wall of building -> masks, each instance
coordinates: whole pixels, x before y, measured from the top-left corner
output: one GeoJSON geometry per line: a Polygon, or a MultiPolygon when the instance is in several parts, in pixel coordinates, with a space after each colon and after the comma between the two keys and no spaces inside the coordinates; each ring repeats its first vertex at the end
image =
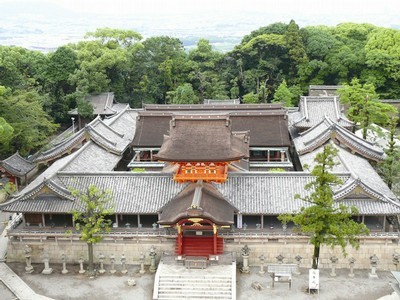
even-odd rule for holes
{"type": "MultiPolygon", "coordinates": [[[[235,240],[231,239],[225,241],[225,251],[237,253],[237,262],[241,264],[241,248],[247,244],[250,249],[250,266],[259,266],[259,257],[262,253],[266,258],[266,264],[277,263],[276,257],[280,255],[284,256],[283,263],[297,263],[295,258],[298,254],[303,258],[299,267],[310,268],[312,260],[313,245],[308,244],[306,240],[297,240],[289,241],[282,239],[277,240],[245,239],[235,240]]],[[[343,255],[340,247],[331,248],[326,246],[321,247],[320,262],[320,268],[331,268],[330,257],[335,256],[339,259],[336,268],[349,268],[349,258],[354,257],[356,260],[354,269],[365,269],[370,268],[370,257],[375,253],[379,259],[378,270],[396,270],[393,261],[393,253],[400,253],[399,241],[370,239],[361,243],[359,251],[347,246],[346,250],[348,254],[346,259],[343,255]]],[[[7,257],[7,262],[25,262],[24,247],[28,244],[32,249],[32,263],[42,263],[42,254],[46,251],[50,257],[50,263],[61,263],[61,255],[66,254],[68,264],[77,264],[78,259],[82,256],[87,260],[87,245],[84,241],[54,240],[22,240],[13,239],[9,241],[7,257]]],[[[158,261],[163,251],[174,254],[175,244],[175,238],[154,237],[129,240],[102,241],[94,246],[95,263],[101,253],[105,256],[104,264],[110,264],[110,255],[115,254],[116,264],[120,264],[120,258],[123,253],[127,260],[127,264],[139,264],[139,258],[142,252],[146,257],[146,264],[150,264],[149,250],[151,246],[155,247],[158,261]]]]}

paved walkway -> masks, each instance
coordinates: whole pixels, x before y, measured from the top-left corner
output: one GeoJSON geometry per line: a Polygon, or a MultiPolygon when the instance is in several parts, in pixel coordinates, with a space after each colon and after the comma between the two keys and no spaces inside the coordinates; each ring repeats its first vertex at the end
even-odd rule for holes
{"type": "Polygon", "coordinates": [[[0,279],[5,285],[18,299],[23,300],[52,300],[52,299],[35,293],[28,285],[7,266],[4,261],[6,257],[8,237],[6,235],[6,230],[5,228],[0,237],[0,279]]]}

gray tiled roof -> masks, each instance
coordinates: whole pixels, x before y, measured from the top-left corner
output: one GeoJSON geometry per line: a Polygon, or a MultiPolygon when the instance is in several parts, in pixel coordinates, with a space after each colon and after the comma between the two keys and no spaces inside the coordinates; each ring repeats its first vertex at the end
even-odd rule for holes
{"type": "Polygon", "coordinates": [[[36,167],[36,164],[27,160],[20,156],[18,152],[17,152],[12,155],[4,160],[0,161],[0,167],[4,168],[6,171],[13,175],[17,177],[21,177],[24,176],[36,167]]]}
{"type": "MultiPolygon", "coordinates": [[[[66,188],[70,187],[82,189],[93,184],[102,189],[111,189],[116,213],[125,214],[154,214],[175,197],[188,185],[174,182],[171,175],[156,173],[139,173],[123,172],[80,174],[68,172],[61,172],[53,182],[59,181],[58,185],[66,188]]],[[[271,173],[253,173],[230,173],[227,182],[213,185],[223,196],[228,201],[243,214],[257,214],[274,215],[298,211],[301,207],[310,205],[300,199],[295,199],[295,195],[306,196],[309,192],[304,190],[304,186],[314,179],[309,173],[297,172],[271,173]]],[[[400,214],[400,204],[394,200],[385,200],[376,199],[372,201],[365,197],[361,200],[359,196],[353,198],[349,194],[347,197],[336,199],[342,203],[354,204],[362,214],[400,214]]],[[[11,211],[22,211],[39,212],[39,208],[49,199],[38,199],[38,207],[32,198],[4,204],[2,210],[11,211]]],[[[64,200],[58,202],[59,197],[55,196],[52,205],[53,209],[58,212],[69,212],[71,207],[70,203],[64,200]]],[[[350,179],[351,174],[337,174],[345,183],[350,179]]]]}
{"type": "Polygon", "coordinates": [[[124,103],[124,108],[120,110],[120,112],[102,121],[99,115],[84,128],[74,134],[56,145],[52,148],[41,153],[35,160],[36,162],[52,160],[63,155],[80,146],[87,137],[85,133],[96,143],[107,150],[116,154],[120,154],[128,147],[132,140],[134,135],[136,123],[135,117],[136,119],[137,112],[131,109],[124,103]]]}
{"type": "Polygon", "coordinates": [[[44,151],[38,156],[35,158],[35,162],[42,162],[50,160],[52,160],[69,152],[76,147],[82,143],[85,139],[84,129],[80,130],[61,142],[57,144],[52,148],[48,150],[44,151]]]}
{"type": "Polygon", "coordinates": [[[293,113],[289,114],[293,126],[299,129],[307,129],[312,127],[318,124],[327,116],[334,122],[346,128],[350,128],[355,125],[350,121],[341,113],[340,109],[339,96],[303,96],[300,98],[299,109],[299,113],[293,113]]]}
{"type": "MultiPolygon", "coordinates": [[[[333,146],[338,150],[338,155],[335,160],[337,164],[332,171],[335,172],[349,172],[351,176],[336,193],[335,198],[341,198],[345,197],[357,187],[365,193],[377,198],[383,201],[387,201],[389,199],[396,199],[396,197],[371,165],[367,160],[336,145],[333,146]]],[[[299,156],[301,162],[303,166],[307,164],[311,169],[315,166],[314,157],[324,149],[321,147],[312,152],[299,156]]]]}
{"type": "MultiPolygon", "coordinates": [[[[109,92],[107,93],[103,93],[96,95],[87,95],[86,99],[93,107],[93,115],[112,115],[119,112],[120,111],[125,108],[127,104],[119,103],[115,103],[114,100],[114,93],[109,92]]],[[[78,115],[78,113],[77,109],[74,109],[69,112],[69,114],[74,115],[78,115]]]]}
{"type": "Polygon", "coordinates": [[[373,160],[384,160],[384,152],[378,147],[374,145],[374,143],[369,142],[357,136],[353,133],[330,120],[329,117],[325,117],[319,124],[308,130],[302,133],[298,137],[293,140],[296,150],[299,155],[302,155],[322,146],[324,144],[330,140],[336,140],[361,155],[373,160]]]}
{"type": "Polygon", "coordinates": [[[208,99],[204,99],[204,104],[213,105],[236,105],[240,104],[240,99],[228,99],[224,100],[208,99]]]}
{"type": "Polygon", "coordinates": [[[86,172],[93,172],[112,171],[118,163],[121,158],[121,156],[110,152],[103,148],[92,142],[88,142],[81,148],[75,154],[70,160],[68,164],[61,170],[65,171],[86,172]]]}

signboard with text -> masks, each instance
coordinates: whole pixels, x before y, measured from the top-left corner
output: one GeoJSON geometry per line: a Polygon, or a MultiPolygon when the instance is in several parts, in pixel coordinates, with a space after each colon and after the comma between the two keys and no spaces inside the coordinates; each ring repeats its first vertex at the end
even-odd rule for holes
{"type": "Polygon", "coordinates": [[[309,272],[309,290],[311,293],[311,290],[315,290],[319,291],[319,270],[317,269],[310,269],[309,272]]]}

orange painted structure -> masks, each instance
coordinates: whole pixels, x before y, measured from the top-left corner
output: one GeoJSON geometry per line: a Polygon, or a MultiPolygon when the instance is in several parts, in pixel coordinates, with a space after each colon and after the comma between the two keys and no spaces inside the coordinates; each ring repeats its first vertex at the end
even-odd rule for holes
{"type": "Polygon", "coordinates": [[[227,174],[229,162],[181,162],[176,162],[179,166],[178,170],[174,176],[174,180],[181,183],[190,181],[191,182],[195,182],[199,180],[203,180],[205,182],[214,182],[221,183],[227,181],[227,174]]]}

